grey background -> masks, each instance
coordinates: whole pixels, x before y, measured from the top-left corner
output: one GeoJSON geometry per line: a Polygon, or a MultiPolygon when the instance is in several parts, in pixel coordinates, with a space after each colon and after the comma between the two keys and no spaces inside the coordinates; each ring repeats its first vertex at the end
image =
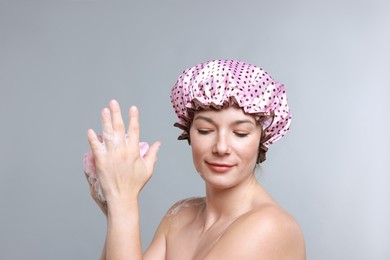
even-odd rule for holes
{"type": "Polygon", "coordinates": [[[189,146],[184,142],[175,141],[181,131],[172,127],[175,117],[169,101],[169,90],[182,70],[199,62],[216,58],[239,59],[264,67],[272,76],[286,85],[294,117],[290,134],[272,146],[259,174],[259,180],[281,205],[293,215],[301,225],[306,239],[308,259],[390,259],[390,177],[389,158],[390,152],[389,123],[390,51],[390,3],[382,1],[239,1],[149,1],[138,3],[127,1],[10,1],[0,1],[0,144],[0,259],[98,259],[105,238],[105,219],[90,198],[82,170],[82,155],[88,148],[85,133],[89,127],[100,130],[99,112],[112,97],[118,99],[125,111],[132,104],[137,104],[141,112],[142,140],[150,142],[161,139],[162,145],[154,176],[141,195],[142,237],[144,248],[148,245],[161,217],[172,203],[182,198],[203,195],[203,185],[193,168],[189,146]]]}

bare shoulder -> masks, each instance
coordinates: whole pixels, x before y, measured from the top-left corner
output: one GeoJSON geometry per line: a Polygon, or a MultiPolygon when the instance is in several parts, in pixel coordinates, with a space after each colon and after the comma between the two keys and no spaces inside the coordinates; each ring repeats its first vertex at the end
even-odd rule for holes
{"type": "Polygon", "coordinates": [[[245,229],[245,231],[253,230],[254,235],[260,239],[265,238],[268,240],[275,236],[279,242],[286,241],[291,241],[289,240],[297,241],[303,238],[302,232],[299,225],[293,217],[288,213],[275,204],[268,204],[255,209],[242,216],[232,225],[232,229],[240,230],[238,229],[245,229]]]}
{"type": "Polygon", "coordinates": [[[191,224],[193,220],[196,216],[199,211],[199,209],[205,202],[204,198],[189,198],[177,202],[171,206],[165,215],[162,219],[151,243],[144,255],[144,259],[149,259],[153,260],[158,259],[166,259],[166,248],[168,236],[173,234],[178,231],[182,230],[187,225],[191,224]]]}
{"type": "Polygon", "coordinates": [[[168,229],[171,229],[174,222],[175,225],[182,223],[191,222],[198,213],[200,208],[205,205],[205,199],[201,197],[192,197],[194,198],[189,198],[181,200],[173,204],[168,210],[164,216],[160,224],[161,229],[164,230],[164,233],[167,233],[168,229]]]}
{"type": "Polygon", "coordinates": [[[218,259],[223,256],[223,259],[283,259],[300,260],[305,259],[305,245],[302,232],[296,220],[289,214],[275,204],[266,204],[251,211],[240,217],[229,226],[207,256],[207,259],[218,259]]]}
{"type": "Polygon", "coordinates": [[[189,198],[181,200],[175,203],[168,211],[166,215],[166,217],[170,218],[174,218],[178,215],[189,214],[193,213],[193,211],[197,211],[199,207],[205,204],[205,199],[201,197],[192,197],[194,198],[189,198]]]}

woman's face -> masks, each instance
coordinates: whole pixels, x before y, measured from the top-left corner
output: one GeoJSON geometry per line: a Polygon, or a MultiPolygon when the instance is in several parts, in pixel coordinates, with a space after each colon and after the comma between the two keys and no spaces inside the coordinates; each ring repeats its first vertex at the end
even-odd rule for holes
{"type": "Polygon", "coordinates": [[[190,131],[190,137],[194,164],[198,172],[207,183],[218,188],[227,188],[232,187],[241,183],[245,180],[252,178],[254,169],[256,163],[261,134],[261,127],[256,121],[254,117],[246,114],[239,108],[233,107],[229,107],[224,109],[216,111],[212,110],[206,110],[195,112],[190,131]]]}

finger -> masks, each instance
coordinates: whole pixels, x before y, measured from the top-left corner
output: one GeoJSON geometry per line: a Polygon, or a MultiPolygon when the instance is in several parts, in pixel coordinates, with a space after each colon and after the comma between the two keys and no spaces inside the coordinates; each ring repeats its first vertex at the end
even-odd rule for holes
{"type": "Polygon", "coordinates": [[[130,117],[129,119],[128,136],[128,143],[132,149],[133,149],[139,153],[139,136],[140,132],[139,125],[139,114],[138,109],[134,106],[133,105],[130,109],[129,113],[130,117]]]}
{"type": "Polygon", "coordinates": [[[89,187],[91,186],[90,178],[88,174],[84,171],[84,174],[88,183],[89,187]]]}
{"type": "MultiPolygon", "coordinates": [[[[89,179],[89,177],[84,171],[85,175],[85,176],[87,180],[89,187],[91,197],[96,201],[97,197],[96,199],[96,195],[94,190],[94,186],[93,184],[95,183],[91,183],[89,179]]],[[[96,183],[96,180],[95,181],[96,183]]]]}
{"type": "Polygon", "coordinates": [[[89,175],[89,173],[88,175],[86,171],[84,171],[85,176],[88,183],[90,185],[97,179],[92,176],[89,175]]]}
{"type": "Polygon", "coordinates": [[[111,100],[110,105],[110,110],[112,123],[112,127],[114,131],[118,133],[121,138],[124,139],[125,132],[125,128],[124,125],[120,108],[119,103],[115,100],[111,100]]]}
{"type": "Polygon", "coordinates": [[[95,157],[96,159],[96,156],[95,155],[99,153],[101,150],[101,143],[98,138],[96,134],[93,129],[88,129],[87,133],[87,137],[91,150],[95,157]]]}
{"type": "Polygon", "coordinates": [[[96,201],[97,199],[95,191],[94,183],[93,183],[89,185],[90,193],[91,197],[96,201]]]}
{"type": "Polygon", "coordinates": [[[101,116],[103,131],[103,140],[104,144],[108,147],[112,146],[112,140],[114,139],[113,132],[110,109],[106,108],[103,108],[101,112],[101,116]]]}
{"type": "Polygon", "coordinates": [[[96,182],[92,185],[89,186],[90,190],[90,194],[93,199],[95,202],[99,207],[105,216],[107,216],[107,206],[106,202],[102,202],[98,197],[95,190],[95,186],[96,182]]]}
{"type": "Polygon", "coordinates": [[[161,145],[161,143],[159,142],[155,142],[150,148],[144,158],[146,166],[149,171],[153,171],[155,164],[157,161],[157,157],[159,149],[161,145]]]}
{"type": "Polygon", "coordinates": [[[91,194],[94,199],[96,202],[100,202],[98,194],[99,185],[98,180],[95,180],[91,186],[90,188],[91,194]]]}

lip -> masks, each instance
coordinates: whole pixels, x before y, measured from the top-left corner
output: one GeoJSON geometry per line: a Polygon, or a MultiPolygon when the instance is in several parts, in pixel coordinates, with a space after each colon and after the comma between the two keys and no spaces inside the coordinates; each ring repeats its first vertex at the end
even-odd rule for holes
{"type": "Polygon", "coordinates": [[[231,170],[234,166],[235,165],[225,163],[207,162],[206,162],[210,169],[214,172],[221,173],[225,173],[231,170]]]}

